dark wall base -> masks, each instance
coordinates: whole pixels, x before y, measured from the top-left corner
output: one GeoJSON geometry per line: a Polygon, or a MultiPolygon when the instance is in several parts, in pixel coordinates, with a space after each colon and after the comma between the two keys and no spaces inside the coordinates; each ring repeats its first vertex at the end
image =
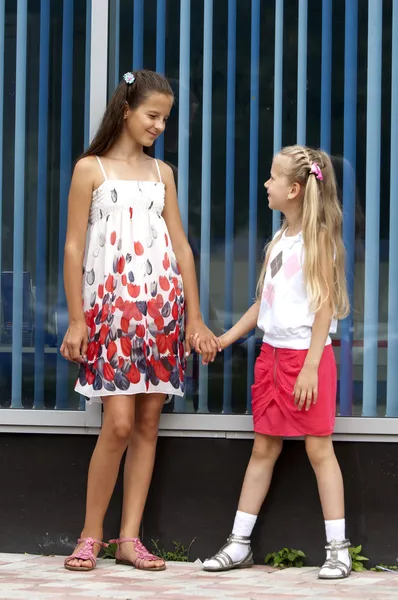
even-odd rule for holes
{"type": "MultiPolygon", "coordinates": [[[[1,434],[0,501],[0,551],[48,554],[69,554],[83,524],[87,468],[96,439],[90,436],[1,434]]],[[[189,559],[205,558],[219,549],[231,529],[244,473],[250,455],[252,442],[247,440],[180,438],[160,438],[154,476],[144,517],[143,536],[148,546],[152,538],[159,539],[161,548],[172,549],[173,540],[180,541],[187,547],[195,537],[189,559]]],[[[363,544],[363,552],[373,563],[394,564],[398,553],[398,445],[390,443],[339,443],[335,447],[343,472],[346,491],[347,532],[353,544],[363,544]]],[[[321,564],[324,558],[324,527],[315,478],[306,456],[303,442],[298,441],[285,442],[284,450],[277,464],[271,489],[257,523],[253,537],[253,546],[256,562],[261,564],[267,553],[286,546],[304,550],[311,565],[321,564]]],[[[122,490],[120,476],[105,523],[104,539],[118,535],[122,490]]]]}

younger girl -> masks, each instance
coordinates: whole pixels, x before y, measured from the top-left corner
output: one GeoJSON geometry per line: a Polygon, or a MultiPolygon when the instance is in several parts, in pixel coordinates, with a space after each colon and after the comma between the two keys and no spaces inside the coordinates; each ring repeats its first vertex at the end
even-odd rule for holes
{"type": "Polygon", "coordinates": [[[64,275],[69,314],[69,326],[61,348],[63,357],[81,364],[76,391],[90,398],[102,398],[104,411],[103,426],[89,467],[85,524],[75,551],[65,562],[66,569],[84,571],[95,569],[97,555],[102,545],[103,521],[115,484],[122,456],[127,447],[124,475],[123,512],[116,560],[143,570],[163,570],[166,563],[148,552],[137,537],[153,469],[160,414],[167,395],[183,395],[186,357],[190,351],[189,338],[194,332],[204,336],[203,363],[214,359],[219,344],[201,320],[193,256],[182,227],[171,167],[148,156],[148,150],[163,132],[173,104],[173,93],[166,79],[148,70],[125,74],[107,108],[97,135],[75,167],[70,192],[64,275]],[[188,317],[184,334],[185,311],[188,317]]]}
{"type": "MultiPolygon", "coordinates": [[[[318,576],[325,579],[345,578],[351,573],[351,562],[348,551],[350,544],[345,535],[344,500],[342,476],[335,456],[331,437],[335,421],[336,385],[336,367],[329,333],[336,332],[337,320],[346,316],[349,310],[344,270],[344,249],[342,241],[342,212],[337,197],[334,172],[329,156],[323,152],[300,146],[291,146],[283,149],[274,159],[269,180],[265,183],[270,208],[281,211],[285,217],[282,227],[268,247],[258,286],[256,302],[234,326],[219,339],[224,349],[258,325],[264,332],[263,345],[255,366],[255,381],[251,391],[255,437],[253,449],[244,482],[232,532],[227,542],[217,554],[203,563],[206,571],[220,571],[251,566],[253,562],[250,537],[259,512],[269,488],[275,463],[282,449],[282,437],[304,436],[307,454],[316,475],[325,522],[327,559],[318,576]]],[[[193,340],[198,348],[201,340],[197,335],[193,340]]]]}

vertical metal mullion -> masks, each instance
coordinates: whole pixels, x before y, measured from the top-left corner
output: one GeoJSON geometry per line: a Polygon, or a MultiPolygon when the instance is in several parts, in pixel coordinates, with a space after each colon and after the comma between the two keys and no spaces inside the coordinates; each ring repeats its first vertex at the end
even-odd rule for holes
{"type": "MultiPolygon", "coordinates": [[[[63,267],[67,214],[68,193],[72,168],[72,96],[73,74],[73,29],[74,1],[64,2],[63,9],[62,52],[61,110],[60,153],[60,186],[59,209],[58,280],[57,323],[57,346],[60,347],[68,324],[66,303],[63,279],[63,267]]],[[[56,408],[65,409],[68,405],[68,374],[69,368],[67,363],[58,352],[57,359],[56,388],[56,408]]]]}
{"type": "Polygon", "coordinates": [[[398,309],[398,229],[398,204],[396,200],[396,191],[398,187],[398,68],[398,0],[393,0],[392,33],[392,75],[391,108],[391,148],[390,163],[391,167],[390,174],[390,211],[389,264],[389,291],[388,314],[388,340],[387,363],[387,402],[386,417],[398,417],[398,309]]]}
{"type": "Polygon", "coordinates": [[[350,315],[342,321],[340,328],[341,345],[340,360],[340,415],[349,417],[352,413],[353,389],[353,359],[352,355],[353,337],[354,270],[355,266],[355,229],[356,183],[356,149],[357,95],[357,66],[358,44],[358,0],[346,0],[345,29],[344,99],[344,151],[343,174],[343,239],[346,251],[346,270],[347,286],[351,309],[350,315]]]}
{"type": "Polygon", "coordinates": [[[86,37],[85,42],[85,89],[84,112],[84,147],[87,148],[89,144],[90,136],[90,63],[91,41],[91,27],[92,5],[92,0],[86,0],[86,29],[85,33],[86,37]]]}
{"type": "Polygon", "coordinates": [[[367,133],[366,156],[366,222],[365,245],[365,296],[364,329],[363,395],[363,416],[377,416],[378,329],[379,321],[379,257],[380,235],[380,168],[381,146],[381,81],[382,59],[382,18],[383,4],[378,0],[369,0],[368,27],[368,71],[367,94],[367,133]]]}
{"type": "Polygon", "coordinates": [[[191,0],[180,0],[180,47],[179,70],[179,100],[178,139],[178,190],[179,206],[183,225],[186,233],[188,232],[188,221],[189,201],[188,197],[189,187],[189,135],[190,113],[190,24],[191,0]]]}
{"type": "MultiPolygon", "coordinates": [[[[211,212],[211,164],[212,146],[211,142],[212,126],[212,70],[213,48],[213,0],[204,0],[203,72],[203,102],[202,125],[202,167],[201,190],[201,227],[200,268],[200,291],[201,309],[204,321],[208,326],[209,322],[209,304],[210,260],[211,212]]],[[[208,367],[204,367],[200,361],[199,370],[199,412],[208,412],[208,367]]]]}
{"type": "MultiPolygon", "coordinates": [[[[95,0],[95,10],[91,10],[91,21],[89,26],[90,30],[90,70],[89,120],[90,141],[94,136],[107,104],[108,71],[107,67],[108,47],[108,30],[109,8],[108,0],[95,0]]],[[[86,405],[85,418],[85,423],[86,427],[101,426],[102,409],[100,403],[89,403],[86,405]]]]}
{"type": "MultiPolygon", "coordinates": [[[[226,193],[225,216],[225,277],[224,308],[225,314],[224,327],[227,331],[232,325],[233,300],[234,288],[233,281],[234,259],[234,213],[235,179],[235,126],[236,78],[236,30],[237,26],[236,19],[237,15],[236,6],[236,0],[229,0],[228,7],[227,91],[226,140],[226,193]]],[[[224,352],[223,403],[223,411],[226,415],[232,412],[232,348],[230,345],[224,352]]]]}
{"type": "Polygon", "coordinates": [[[331,146],[331,101],[332,65],[332,0],[322,0],[322,39],[321,92],[321,148],[330,154],[331,146]]]}
{"type": "MultiPolygon", "coordinates": [[[[111,96],[118,85],[120,80],[120,0],[113,0],[109,6],[109,62],[108,85],[108,95],[111,96]]],[[[126,71],[131,69],[126,68],[126,71]]]]}
{"type": "Polygon", "coordinates": [[[107,69],[108,47],[108,0],[95,0],[95,10],[92,11],[91,18],[91,25],[90,40],[91,44],[90,65],[90,140],[93,138],[99,125],[106,107],[107,101],[107,87],[108,73],[107,69]]]}
{"type": "MultiPolygon", "coordinates": [[[[284,0],[276,0],[275,9],[275,36],[274,59],[274,117],[273,150],[274,155],[278,153],[282,146],[282,127],[283,105],[283,32],[284,10],[284,0]]],[[[281,219],[280,211],[274,210],[272,216],[272,230],[274,235],[280,229],[281,219]]]]}
{"type": "MultiPolygon", "coordinates": [[[[2,217],[3,209],[2,211],[3,197],[3,143],[4,121],[4,62],[5,40],[5,0],[0,0],[0,303],[2,303],[2,217]]],[[[0,327],[2,323],[2,316],[0,313],[0,327]]],[[[1,332],[0,334],[0,340],[1,338],[1,332]]]]}
{"type": "MultiPolygon", "coordinates": [[[[178,127],[178,200],[181,217],[185,232],[188,236],[189,194],[189,140],[190,118],[190,18],[191,0],[180,0],[180,47],[179,68],[178,127]]],[[[185,398],[175,397],[175,401],[174,408],[175,412],[184,412],[185,408],[185,398]]]]}
{"type": "Polygon", "coordinates": [[[143,48],[144,26],[144,0],[134,0],[133,25],[133,70],[137,71],[143,68],[143,48]]]}
{"type": "Polygon", "coordinates": [[[13,238],[13,275],[12,328],[12,394],[11,407],[16,408],[22,407],[22,375],[23,353],[22,343],[23,339],[23,285],[24,249],[25,176],[26,106],[26,75],[27,53],[27,0],[18,0],[17,7],[16,61],[15,123],[14,189],[14,215],[13,238]]]}
{"type": "MultiPolygon", "coordinates": [[[[85,40],[85,89],[84,112],[84,148],[89,147],[90,137],[90,87],[91,47],[91,30],[92,8],[92,0],[86,0],[86,17],[85,40]]],[[[84,396],[80,394],[79,409],[84,411],[86,407],[86,401],[84,396]]]]}
{"type": "Polygon", "coordinates": [[[301,145],[306,145],[306,126],[307,82],[307,38],[308,16],[308,0],[299,0],[298,29],[298,69],[297,92],[297,143],[301,145]]]}
{"type": "MultiPolygon", "coordinates": [[[[157,0],[156,42],[156,71],[164,76],[166,67],[165,64],[166,38],[166,0],[157,0]]],[[[164,156],[164,134],[156,141],[155,150],[156,158],[163,160],[164,156]]]]}
{"type": "MultiPolygon", "coordinates": [[[[251,305],[254,298],[256,285],[257,243],[257,212],[258,190],[258,135],[259,113],[259,61],[260,39],[260,0],[252,0],[251,7],[251,65],[250,88],[250,152],[249,175],[249,242],[248,265],[248,288],[249,294],[248,301],[251,305]]],[[[251,387],[253,380],[253,376],[255,353],[255,335],[251,335],[248,340],[247,385],[247,410],[251,413],[251,387]]]]}
{"type": "Polygon", "coordinates": [[[34,386],[34,408],[44,408],[45,335],[46,301],[46,255],[47,233],[47,168],[48,146],[48,117],[49,95],[49,61],[50,39],[50,0],[41,0],[40,13],[39,99],[38,118],[38,172],[36,238],[36,278],[35,333],[35,363],[34,386]]]}

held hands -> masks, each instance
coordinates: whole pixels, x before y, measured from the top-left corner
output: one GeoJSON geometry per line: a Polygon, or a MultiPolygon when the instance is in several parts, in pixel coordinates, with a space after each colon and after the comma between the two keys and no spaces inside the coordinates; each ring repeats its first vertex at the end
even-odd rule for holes
{"type": "Polygon", "coordinates": [[[307,412],[312,404],[316,404],[318,395],[318,368],[313,365],[304,365],[296,381],[293,393],[295,398],[294,403],[300,411],[301,411],[305,404],[305,409],[307,412]]]}
{"type": "MultiPolygon", "coordinates": [[[[190,323],[186,326],[185,343],[185,347],[187,357],[191,352],[191,348],[195,348],[197,352],[203,356],[202,361],[204,365],[214,361],[217,351],[221,352],[222,348],[219,340],[206,326],[201,319],[190,323]]],[[[60,351],[64,358],[73,362],[82,363],[86,362],[87,358],[88,337],[87,326],[84,320],[70,324],[64,338],[60,351]]]]}
{"type": "Polygon", "coordinates": [[[217,353],[222,351],[222,347],[220,341],[203,322],[201,319],[196,321],[190,322],[187,324],[185,337],[186,355],[187,357],[191,353],[191,349],[194,349],[198,354],[202,355],[202,364],[207,365],[211,362],[213,362],[217,353]]]}
{"type": "Polygon", "coordinates": [[[87,358],[88,335],[87,326],[84,320],[80,321],[77,321],[70,324],[66,333],[62,344],[60,348],[61,355],[66,359],[73,362],[81,363],[86,362],[87,358]]]}

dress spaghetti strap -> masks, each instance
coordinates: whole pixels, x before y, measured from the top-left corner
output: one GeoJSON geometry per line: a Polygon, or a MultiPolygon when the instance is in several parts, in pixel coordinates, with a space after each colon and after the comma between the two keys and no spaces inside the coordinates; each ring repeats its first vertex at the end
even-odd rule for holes
{"type": "Polygon", "coordinates": [[[162,179],[159,166],[157,159],[155,159],[155,161],[158,173],[159,178],[159,182],[163,184],[162,179]]]}
{"type": "Polygon", "coordinates": [[[95,155],[100,167],[105,181],[107,181],[107,176],[104,168],[102,163],[100,159],[97,155],[95,155]]]}

